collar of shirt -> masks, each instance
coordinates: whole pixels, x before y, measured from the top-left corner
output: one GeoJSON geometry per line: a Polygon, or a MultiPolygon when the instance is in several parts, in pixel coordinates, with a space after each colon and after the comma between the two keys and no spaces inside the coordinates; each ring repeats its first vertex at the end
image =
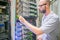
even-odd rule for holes
{"type": "Polygon", "coordinates": [[[47,16],[44,14],[42,19],[43,21],[49,16],[52,14],[52,10],[47,16]]]}

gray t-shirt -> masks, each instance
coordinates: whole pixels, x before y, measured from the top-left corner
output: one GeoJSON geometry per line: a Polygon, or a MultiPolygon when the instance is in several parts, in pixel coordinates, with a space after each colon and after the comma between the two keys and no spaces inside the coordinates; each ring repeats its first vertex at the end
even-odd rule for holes
{"type": "Polygon", "coordinates": [[[41,34],[43,35],[41,36],[43,40],[57,40],[58,28],[59,28],[58,23],[59,25],[59,18],[56,14],[51,11],[49,15],[47,16],[43,16],[42,21],[42,23],[40,28],[40,30],[41,28],[44,33],[45,34],[41,34]]]}

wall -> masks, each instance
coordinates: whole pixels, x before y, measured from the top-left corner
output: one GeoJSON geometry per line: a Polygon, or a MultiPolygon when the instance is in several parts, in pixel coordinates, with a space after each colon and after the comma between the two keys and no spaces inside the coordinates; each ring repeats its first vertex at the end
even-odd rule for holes
{"type": "MultiPolygon", "coordinates": [[[[57,0],[51,5],[51,10],[54,12],[59,16],[60,19],[60,0],[57,0]]],[[[60,25],[59,25],[59,33],[58,34],[59,34],[58,36],[58,40],[60,40],[60,25]]],[[[60,23],[59,23],[60,24],[60,23]]],[[[58,32],[58,31],[57,31],[58,32]]]]}

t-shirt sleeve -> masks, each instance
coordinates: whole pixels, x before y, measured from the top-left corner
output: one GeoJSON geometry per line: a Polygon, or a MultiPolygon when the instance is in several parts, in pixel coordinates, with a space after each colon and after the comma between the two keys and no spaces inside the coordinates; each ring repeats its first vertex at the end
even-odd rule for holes
{"type": "Polygon", "coordinates": [[[47,21],[43,24],[41,25],[40,29],[45,33],[49,33],[53,31],[57,28],[58,20],[58,18],[55,18],[53,17],[47,21]]]}

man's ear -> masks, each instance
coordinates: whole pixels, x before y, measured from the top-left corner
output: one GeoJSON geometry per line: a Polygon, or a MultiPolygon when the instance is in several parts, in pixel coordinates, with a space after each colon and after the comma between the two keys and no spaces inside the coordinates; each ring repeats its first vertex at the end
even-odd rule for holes
{"type": "Polygon", "coordinates": [[[46,5],[46,10],[49,10],[50,6],[49,8],[49,5],[46,5]]]}
{"type": "Polygon", "coordinates": [[[47,5],[50,6],[50,4],[51,3],[47,2],[47,5]]]}

